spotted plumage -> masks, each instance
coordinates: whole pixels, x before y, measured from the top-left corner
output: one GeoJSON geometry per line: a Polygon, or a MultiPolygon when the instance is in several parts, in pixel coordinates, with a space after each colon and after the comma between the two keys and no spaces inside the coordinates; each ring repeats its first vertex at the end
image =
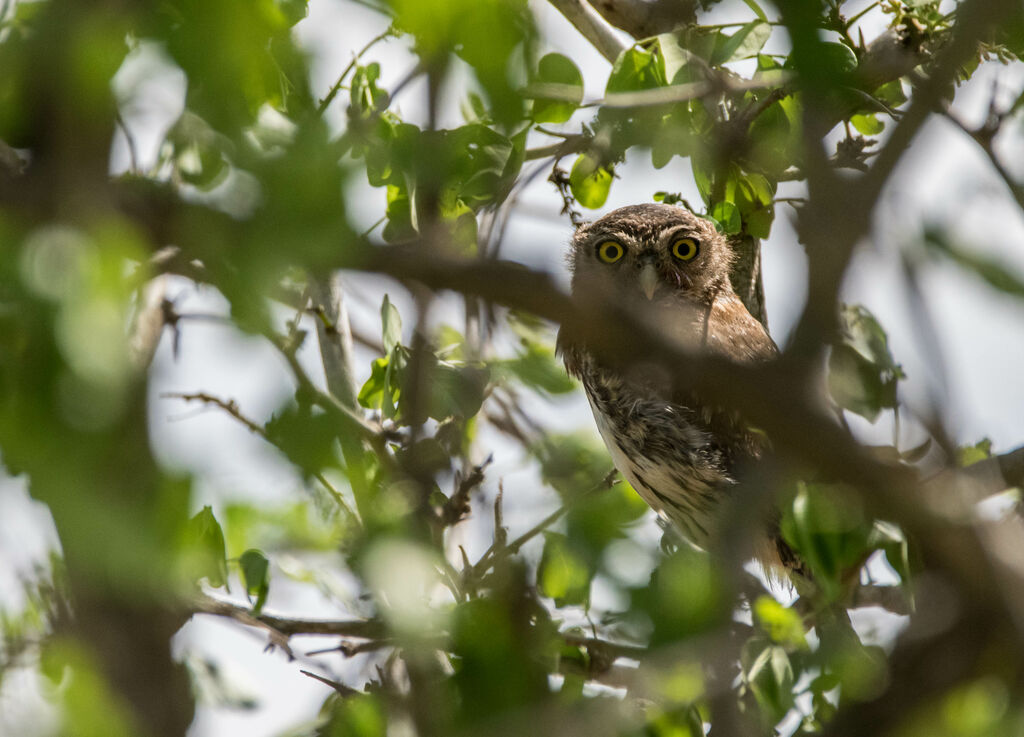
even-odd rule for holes
{"type": "MultiPolygon", "coordinates": [[[[764,436],[749,427],[736,413],[711,406],[692,393],[679,391],[661,367],[641,364],[615,368],[604,365],[585,345],[563,331],[558,342],[568,371],[582,381],[601,435],[617,468],[650,506],[677,527],[692,543],[708,549],[721,528],[723,504],[735,486],[737,468],[762,456],[764,436]]],[[[621,208],[576,231],[569,256],[574,296],[601,294],[640,314],[672,340],[742,363],[755,363],[772,359],[778,350],[762,325],[750,314],[733,291],[728,275],[734,253],[711,223],[679,207],[649,204],[621,208]]],[[[800,568],[797,559],[778,534],[776,521],[767,519],[755,545],[755,555],[767,568],[800,568]]]]}

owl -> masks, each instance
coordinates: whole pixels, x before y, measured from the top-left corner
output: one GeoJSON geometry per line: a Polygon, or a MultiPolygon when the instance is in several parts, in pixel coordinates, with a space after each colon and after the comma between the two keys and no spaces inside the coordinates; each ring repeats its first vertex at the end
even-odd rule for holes
{"type": "MultiPolygon", "coordinates": [[[[714,545],[728,500],[737,483],[737,468],[758,459],[766,447],[764,436],[748,426],[737,413],[708,404],[697,394],[679,391],[661,366],[634,364],[625,369],[609,367],[563,328],[557,342],[568,372],[582,382],[599,431],[616,467],[644,500],[694,545],[706,549],[714,545]]],[[[569,258],[574,296],[585,300],[598,294],[635,313],[666,336],[691,348],[747,364],[771,360],[778,349],[760,322],[751,315],[733,291],[729,275],[734,253],[712,223],[676,206],[643,204],[620,208],[578,229],[572,240],[569,258]]],[[[801,569],[799,561],[778,533],[777,518],[771,518],[756,533],[754,555],[771,574],[801,569]]]]}

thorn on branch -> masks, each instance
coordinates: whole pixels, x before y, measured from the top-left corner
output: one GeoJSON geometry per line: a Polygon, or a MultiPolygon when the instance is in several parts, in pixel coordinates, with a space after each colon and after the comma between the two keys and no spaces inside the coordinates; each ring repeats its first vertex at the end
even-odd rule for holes
{"type": "Polygon", "coordinates": [[[358,695],[362,692],[347,686],[341,683],[305,670],[299,670],[302,674],[329,686],[342,696],[347,697],[358,695]]]}

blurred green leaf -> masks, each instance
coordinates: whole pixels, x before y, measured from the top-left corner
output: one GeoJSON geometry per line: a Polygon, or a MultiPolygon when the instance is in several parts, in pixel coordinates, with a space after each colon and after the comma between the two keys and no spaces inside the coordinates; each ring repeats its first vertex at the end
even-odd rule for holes
{"type": "Polygon", "coordinates": [[[962,468],[967,467],[991,457],[992,453],[992,441],[988,438],[984,438],[977,443],[972,445],[966,445],[958,447],[956,453],[956,461],[958,466],[962,468]]]}
{"type": "Polygon", "coordinates": [[[266,601],[269,590],[269,562],[261,551],[254,549],[248,549],[239,557],[239,564],[247,594],[251,597],[255,596],[256,600],[252,610],[254,615],[258,615],[266,601]]]}
{"type": "Polygon", "coordinates": [[[879,134],[883,131],[885,126],[884,122],[879,119],[877,115],[867,114],[857,114],[850,117],[850,122],[856,130],[866,136],[874,136],[879,134]]]}
{"type": "Polygon", "coordinates": [[[858,498],[849,490],[839,486],[801,482],[792,504],[784,509],[780,528],[785,540],[809,565],[816,584],[832,601],[840,595],[847,575],[862,564],[872,549],[870,545],[871,525],[865,515],[858,498]]]}
{"type": "Polygon", "coordinates": [[[392,386],[388,379],[388,368],[390,362],[388,358],[380,358],[374,360],[371,365],[371,374],[360,390],[357,398],[360,404],[368,409],[374,409],[384,411],[385,416],[393,416],[395,403],[398,399],[400,391],[397,386],[392,386]]]}
{"type": "Polygon", "coordinates": [[[889,107],[895,109],[903,104],[908,100],[904,92],[901,80],[894,80],[881,86],[873,92],[873,96],[889,107]]]}
{"type": "Polygon", "coordinates": [[[390,0],[397,28],[415,36],[416,50],[429,65],[444,66],[450,54],[455,54],[469,64],[487,95],[495,118],[507,126],[522,118],[524,102],[511,83],[511,70],[521,71],[522,60],[530,57],[535,32],[532,19],[525,0],[495,0],[485,3],[468,0],[390,0]]]}
{"type": "Polygon", "coordinates": [[[766,645],[761,641],[754,639],[745,643],[741,659],[745,668],[746,681],[762,709],[765,723],[771,725],[781,720],[793,705],[794,699],[792,691],[795,684],[793,668],[789,656],[784,647],[770,644],[766,645]]]}
{"type": "Polygon", "coordinates": [[[900,578],[905,590],[909,590],[911,579],[909,548],[905,535],[895,524],[881,520],[874,520],[867,543],[868,547],[882,550],[889,564],[900,578]]]}
{"type": "Polygon", "coordinates": [[[767,21],[768,18],[765,12],[755,0],[744,0],[745,4],[754,12],[761,21],[767,21]]]}
{"type": "Polygon", "coordinates": [[[720,618],[731,606],[722,587],[724,579],[712,557],[687,547],[678,550],[663,560],[653,574],[649,586],[632,590],[633,607],[647,614],[654,626],[651,641],[652,646],[669,644],[715,627],[720,618]]]}
{"type": "Polygon", "coordinates": [[[809,648],[804,634],[805,627],[801,617],[795,610],[785,607],[773,598],[762,595],[754,603],[753,612],[759,625],[768,635],[772,642],[787,646],[803,649],[809,648]]]}
{"type": "Polygon", "coordinates": [[[387,733],[387,712],[378,694],[357,693],[342,695],[336,693],[327,698],[321,710],[321,715],[325,720],[316,728],[315,737],[384,737],[387,733]]]}
{"type": "MultiPolygon", "coordinates": [[[[495,588],[491,597],[475,599],[458,605],[454,610],[453,643],[455,673],[453,681],[458,692],[460,720],[467,725],[491,725],[529,704],[545,703],[550,695],[546,663],[553,663],[560,644],[546,610],[527,600],[521,568],[515,567],[493,581],[495,588]],[[531,618],[536,626],[526,625],[531,618]]],[[[482,732],[469,729],[466,734],[482,732]]],[[[449,700],[442,707],[456,702],[449,700]]]]}
{"type": "Polygon", "coordinates": [[[528,386],[548,394],[565,394],[577,388],[575,382],[570,379],[550,348],[535,342],[524,340],[521,343],[521,349],[515,358],[507,359],[492,363],[492,366],[500,372],[509,374],[528,386]]]}
{"type": "Polygon", "coordinates": [[[191,579],[197,581],[205,577],[211,587],[218,588],[227,585],[227,568],[225,544],[223,532],[214,515],[211,507],[207,505],[189,521],[185,534],[185,553],[187,570],[191,579]]]}
{"type": "Polygon", "coordinates": [[[387,108],[390,101],[388,93],[377,85],[380,75],[380,65],[375,62],[365,66],[356,66],[350,85],[350,106],[349,115],[363,119],[368,119],[387,108]]]}
{"type": "Polygon", "coordinates": [[[589,600],[591,579],[594,572],[588,565],[584,557],[573,550],[566,535],[546,531],[544,548],[537,572],[538,584],[542,593],[546,596],[554,599],[556,606],[579,605],[586,604],[589,600]]]}
{"type": "Polygon", "coordinates": [[[163,159],[168,160],[184,181],[204,191],[208,191],[221,183],[226,179],[229,170],[223,149],[229,145],[224,137],[218,134],[203,120],[186,110],[167,134],[164,148],[163,159]]]}
{"type": "Polygon", "coordinates": [[[402,336],[402,322],[401,317],[397,309],[390,301],[388,295],[385,294],[380,308],[382,329],[382,341],[386,355],[389,355],[400,345],[402,336]]]}
{"type": "Polygon", "coordinates": [[[570,189],[579,204],[589,209],[597,209],[604,205],[609,193],[613,177],[610,171],[586,154],[582,154],[576,160],[570,173],[570,189]]]}
{"type": "Polygon", "coordinates": [[[320,410],[290,403],[274,414],[265,426],[267,438],[308,476],[318,473],[324,469],[338,466],[335,444],[338,438],[338,428],[335,419],[320,410]]]}
{"type": "Polygon", "coordinates": [[[768,106],[751,123],[748,131],[749,139],[748,157],[755,166],[770,176],[776,176],[792,166],[801,167],[802,159],[801,120],[801,105],[797,97],[790,95],[768,106]]]}
{"type": "Polygon", "coordinates": [[[716,44],[711,60],[712,65],[719,65],[727,62],[750,58],[759,54],[771,34],[771,25],[764,20],[760,18],[746,24],[729,36],[720,36],[716,44]]]}
{"type": "Polygon", "coordinates": [[[607,475],[613,466],[603,445],[599,443],[593,434],[559,434],[549,433],[531,450],[540,462],[542,478],[564,498],[569,499],[594,489],[607,475]]]}
{"type": "Polygon", "coordinates": [[[829,388],[832,396],[839,406],[854,412],[871,421],[876,420],[882,409],[897,406],[897,382],[905,376],[900,365],[896,363],[889,348],[887,335],[876,319],[863,306],[845,304],[840,313],[840,341],[833,345],[829,361],[829,388]]]}
{"type": "Polygon", "coordinates": [[[454,416],[464,418],[471,418],[477,414],[483,402],[490,375],[485,367],[468,364],[458,364],[450,362],[438,361],[432,367],[427,369],[429,378],[430,398],[427,412],[430,417],[439,421],[454,416]]]}
{"type": "Polygon", "coordinates": [[[534,99],[531,116],[536,123],[564,123],[569,119],[582,102],[584,92],[582,75],[574,62],[566,56],[551,52],[540,59],[536,76],[534,82],[543,85],[555,85],[564,89],[565,95],[549,99],[539,96],[534,99]]]}
{"type": "Polygon", "coordinates": [[[1024,278],[1015,274],[1004,264],[988,256],[954,245],[947,233],[933,228],[926,232],[924,242],[931,254],[945,257],[979,277],[995,289],[1015,297],[1024,298],[1024,278]]]}

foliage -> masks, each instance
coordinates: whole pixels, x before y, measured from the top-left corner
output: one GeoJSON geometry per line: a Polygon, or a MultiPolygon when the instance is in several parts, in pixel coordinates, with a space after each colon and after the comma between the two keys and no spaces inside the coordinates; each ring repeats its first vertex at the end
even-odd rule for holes
{"type": "MultiPolygon", "coordinates": [[[[913,133],[985,61],[1019,59],[1024,16],[1013,2],[902,2],[743,2],[739,24],[666,24],[622,47],[607,69],[601,100],[587,100],[581,61],[541,31],[537,7],[522,0],[392,0],[367,3],[386,31],[356,54],[330,90],[315,87],[311,52],[299,42],[306,0],[183,0],[118,7],[44,0],[0,5],[0,451],[3,463],[54,516],[61,552],[27,579],[21,607],[0,609],[0,673],[26,665],[39,671],[60,714],[60,734],[183,734],[196,700],[167,643],[193,613],[234,618],[292,656],[292,635],[328,633],[343,639],[330,658],[369,654],[361,672],[331,686],[308,736],[560,732],[565,723],[608,735],[827,733],[872,733],[1015,734],[1021,730],[1019,603],[994,594],[1006,582],[976,539],[973,512],[933,504],[925,474],[992,460],[988,442],[956,451],[938,427],[918,449],[866,448],[829,419],[848,411],[872,422],[907,409],[899,390],[905,374],[881,322],[864,306],[839,304],[838,289],[879,194],[913,133]],[[560,189],[566,210],[602,208],[616,184],[616,169],[642,156],[658,168],[688,158],[703,214],[738,244],[737,269],[749,268],[776,220],[780,184],[809,183],[798,226],[811,260],[807,308],[784,358],[787,377],[770,368],[710,382],[701,356],[686,356],[718,398],[765,430],[779,453],[744,485],[778,502],[780,530],[814,577],[795,591],[747,574],[732,552],[761,519],[740,509],[722,537],[730,551],[695,551],[667,530],[659,548],[644,507],[592,434],[557,431],[551,419],[578,390],[555,356],[552,320],[587,322],[544,275],[499,259],[505,224],[538,159],[560,189]],[[171,467],[148,442],[149,365],[159,333],[191,330],[170,300],[147,307],[147,285],[172,278],[209,284],[228,301],[224,321],[274,347],[291,373],[294,390],[269,418],[252,418],[230,398],[182,394],[241,423],[292,463],[310,498],[273,506],[245,500],[208,504],[195,490],[198,474],[171,467]],[[110,176],[111,147],[137,92],[114,94],[113,78],[145,54],[157,54],[184,82],[183,111],[162,137],[155,163],[110,176]],[[378,294],[380,336],[359,336],[374,354],[353,384],[345,319],[319,294],[335,270],[393,276],[416,308],[378,294]],[[909,621],[912,636],[884,648],[851,624],[847,609],[873,595],[905,614],[913,601],[938,602],[909,621]],[[340,621],[283,616],[289,580],[348,608],[340,621]],[[504,515],[533,483],[543,487],[555,510],[512,530],[504,515]],[[379,229],[363,232],[344,193],[354,180],[378,191],[379,229]],[[861,35],[864,17],[889,25],[899,48],[883,61],[861,35]],[[399,44],[416,58],[405,81],[372,57],[381,42],[399,44]],[[463,331],[427,318],[445,290],[459,292],[463,331]],[[425,115],[408,114],[395,101],[404,86],[423,79],[429,100],[425,115]],[[492,535],[488,548],[471,556],[452,533],[461,524],[492,535]],[[505,485],[492,470],[492,450],[533,471],[505,485]],[[441,89],[460,98],[461,125],[439,128],[441,89]],[[827,363],[828,409],[805,390],[827,363]],[[920,643],[955,654],[938,678],[920,643]],[[310,352],[321,355],[327,383],[307,372],[310,352]],[[334,574],[354,580],[352,597],[336,596],[334,574]],[[884,568],[894,585],[876,587],[869,577],[884,568]]],[[[944,259],[1015,300],[1024,294],[1020,276],[933,226],[907,264],[944,259]]],[[[991,142],[1005,121],[1020,122],[1020,99],[974,135],[1000,168],[991,142]]],[[[196,691],[218,679],[189,655],[196,691]]],[[[651,191],[651,199],[690,206],[680,195],[651,191]]]]}

